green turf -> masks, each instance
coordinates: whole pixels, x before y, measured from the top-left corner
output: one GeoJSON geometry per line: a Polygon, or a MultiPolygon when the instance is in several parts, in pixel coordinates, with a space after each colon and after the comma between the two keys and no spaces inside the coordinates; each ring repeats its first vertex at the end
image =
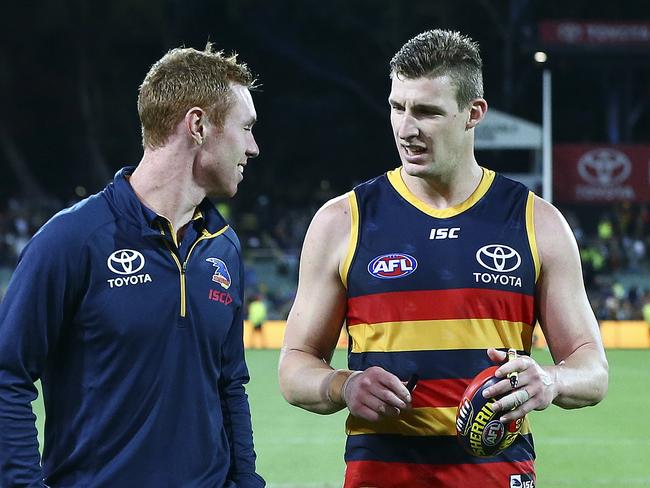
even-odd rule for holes
{"type": "MultiPolygon", "coordinates": [[[[650,486],[650,423],[644,415],[650,404],[650,391],[647,387],[650,362],[650,350],[609,350],[608,355],[610,366],[610,387],[608,397],[597,407],[570,411],[566,411],[553,406],[543,412],[535,412],[530,415],[536,441],[538,486],[551,488],[560,487],[607,487],[618,488],[650,486]]],[[[270,487],[321,488],[341,486],[344,465],[342,460],[345,438],[343,428],[346,415],[342,412],[329,416],[319,416],[288,405],[280,396],[277,385],[277,350],[257,351],[246,352],[252,379],[248,387],[252,411],[259,472],[265,477],[270,487]]],[[[533,356],[543,365],[550,361],[548,353],[537,349],[533,356]]],[[[344,365],[345,355],[338,351],[333,362],[340,367],[344,365]]],[[[40,420],[44,416],[38,400],[35,406],[40,420]]]]}
{"type": "MultiPolygon", "coordinates": [[[[247,351],[247,359],[252,378],[248,388],[253,419],[254,439],[258,456],[258,469],[271,487],[341,487],[344,469],[343,455],[345,440],[344,424],[347,415],[343,412],[326,416],[314,414],[290,405],[282,398],[279,392],[277,380],[277,363],[279,351],[275,350],[259,351],[247,351]]],[[[345,354],[336,353],[333,364],[339,367],[345,367],[345,354]]]]}
{"type": "MultiPolygon", "coordinates": [[[[650,401],[650,391],[648,387],[648,374],[650,366],[650,350],[609,350],[607,354],[610,366],[609,392],[605,400],[595,407],[568,411],[552,406],[544,412],[535,412],[530,416],[536,441],[538,481],[540,487],[576,487],[580,486],[625,488],[630,487],[650,487],[650,422],[646,415],[650,401]]],[[[547,363],[551,360],[547,352],[536,351],[533,356],[542,363],[547,363]]]]}

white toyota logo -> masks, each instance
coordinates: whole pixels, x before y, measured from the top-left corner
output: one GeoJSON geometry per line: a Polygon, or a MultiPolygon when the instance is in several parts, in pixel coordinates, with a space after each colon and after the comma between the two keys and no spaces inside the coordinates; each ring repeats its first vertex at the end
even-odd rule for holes
{"type": "Polygon", "coordinates": [[[581,177],[589,183],[601,186],[606,186],[615,185],[621,183],[627,179],[631,172],[632,165],[628,157],[623,153],[615,149],[603,148],[590,151],[583,155],[578,162],[578,171],[581,177]]]}
{"type": "Polygon", "coordinates": [[[521,263],[521,258],[518,252],[514,249],[508,246],[499,244],[490,244],[479,249],[476,254],[476,258],[479,263],[480,264],[487,269],[498,272],[508,272],[513,271],[519,267],[521,263]]]}
{"type": "Polygon", "coordinates": [[[144,267],[145,261],[143,255],[138,251],[127,249],[122,249],[112,253],[107,260],[107,264],[110,270],[121,275],[129,275],[138,272],[144,267]]]}

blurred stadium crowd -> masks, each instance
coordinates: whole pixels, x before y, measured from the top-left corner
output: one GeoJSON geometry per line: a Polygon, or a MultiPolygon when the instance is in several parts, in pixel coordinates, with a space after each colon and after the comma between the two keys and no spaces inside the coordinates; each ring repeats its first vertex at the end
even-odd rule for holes
{"type": "MultiPolygon", "coordinates": [[[[647,204],[623,203],[610,206],[573,206],[561,207],[579,243],[585,282],[592,306],[599,320],[650,320],[650,209],[647,204]]],[[[311,201],[299,207],[273,200],[262,194],[256,199],[253,207],[244,211],[232,208],[226,203],[219,203],[218,207],[239,234],[245,251],[247,297],[262,296],[267,303],[269,319],[285,319],[293,300],[297,282],[300,248],[310,220],[318,208],[335,193],[324,185],[311,201]]],[[[35,201],[9,199],[0,203],[0,298],[4,292],[19,255],[31,237],[47,219],[60,209],[73,203],[53,200],[35,201]]]]}

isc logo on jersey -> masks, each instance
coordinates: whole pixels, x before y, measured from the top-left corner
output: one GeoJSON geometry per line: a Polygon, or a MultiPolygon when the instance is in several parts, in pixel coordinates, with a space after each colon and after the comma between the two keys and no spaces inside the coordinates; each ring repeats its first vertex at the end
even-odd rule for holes
{"type": "Polygon", "coordinates": [[[413,273],[417,268],[417,262],[415,258],[407,254],[397,253],[393,253],[375,257],[368,265],[368,272],[374,277],[382,279],[392,279],[405,277],[413,273]]]}
{"type": "Polygon", "coordinates": [[[509,478],[510,481],[509,488],[535,488],[535,481],[531,475],[527,474],[512,474],[509,478]]]}
{"type": "Polygon", "coordinates": [[[109,283],[110,288],[136,285],[153,281],[151,277],[148,273],[136,274],[145,266],[145,258],[140,252],[129,249],[121,249],[112,253],[107,260],[107,265],[110,271],[121,276],[106,281],[109,283]]]}
{"type": "Polygon", "coordinates": [[[455,227],[451,228],[432,228],[430,232],[429,239],[430,240],[456,239],[460,237],[459,232],[460,234],[460,227],[455,227]]]}

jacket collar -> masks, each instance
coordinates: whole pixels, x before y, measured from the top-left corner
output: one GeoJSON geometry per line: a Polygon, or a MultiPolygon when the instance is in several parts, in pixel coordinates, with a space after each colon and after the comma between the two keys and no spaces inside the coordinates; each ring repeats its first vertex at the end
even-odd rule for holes
{"type": "MultiPolygon", "coordinates": [[[[164,218],[145,205],[139,200],[127,178],[135,171],[135,166],[128,166],[121,169],[115,174],[114,179],[105,189],[105,193],[108,199],[120,215],[142,230],[142,235],[151,235],[160,236],[158,222],[164,218]]],[[[210,200],[206,197],[196,209],[193,220],[201,222],[203,228],[209,232],[214,233],[223,228],[227,223],[210,200]]]]}

